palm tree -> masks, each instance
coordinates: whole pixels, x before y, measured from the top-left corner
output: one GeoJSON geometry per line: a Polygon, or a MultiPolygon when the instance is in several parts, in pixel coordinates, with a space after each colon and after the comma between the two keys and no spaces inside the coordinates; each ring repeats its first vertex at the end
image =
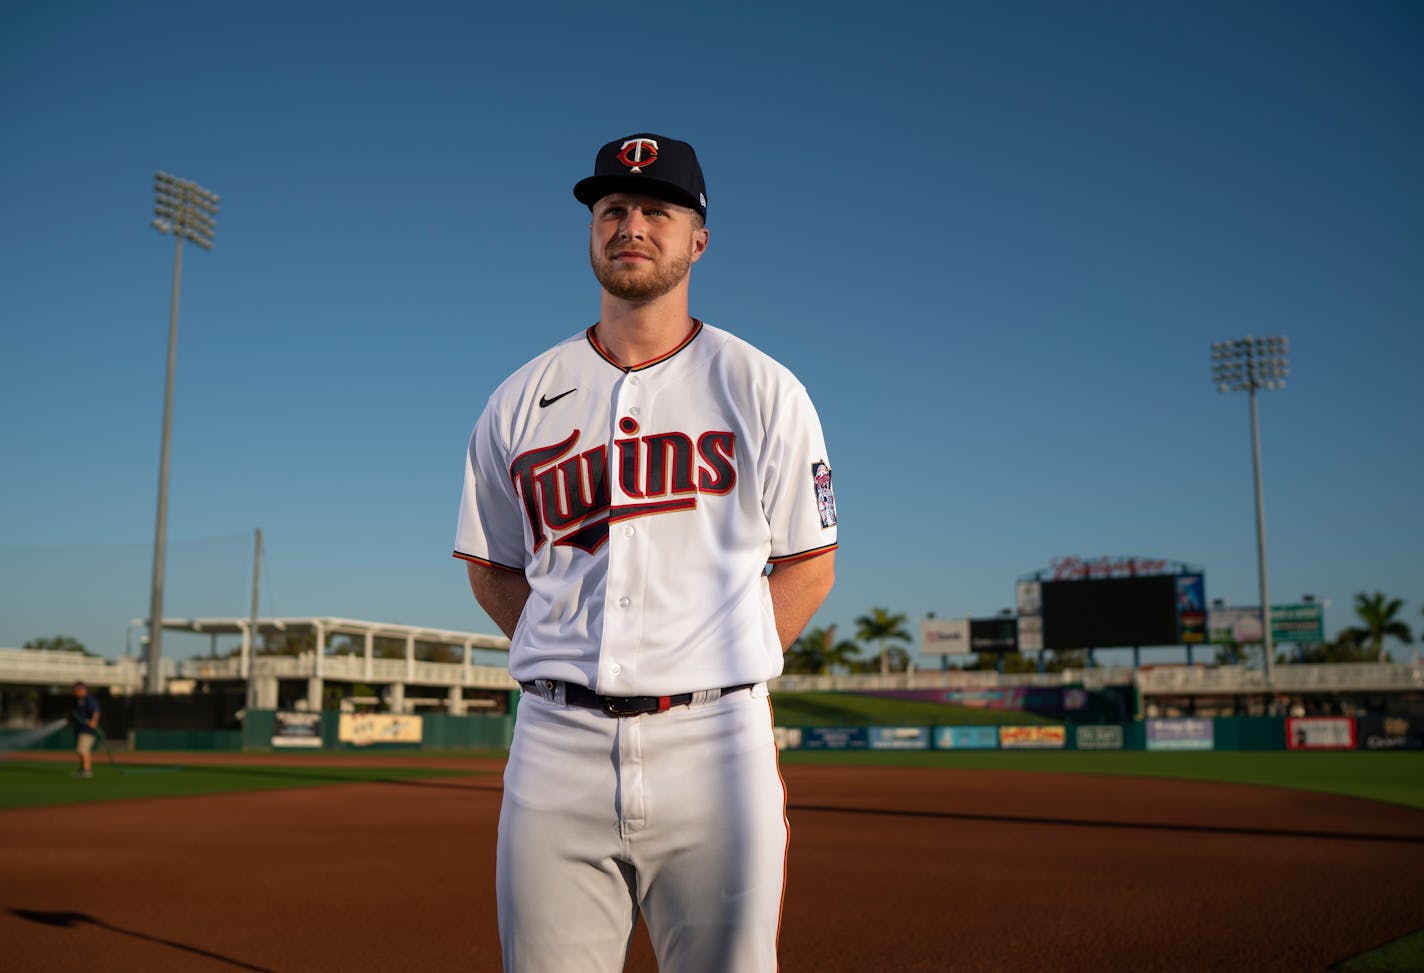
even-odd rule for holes
{"type": "Polygon", "coordinates": [[[787,672],[828,675],[837,667],[849,669],[860,652],[860,646],[850,640],[836,640],[836,626],[810,628],[798,638],[787,654],[787,672]]]}
{"type": "Polygon", "coordinates": [[[1365,625],[1361,633],[1368,638],[1377,661],[1385,662],[1384,639],[1392,635],[1407,644],[1414,640],[1408,626],[1396,617],[1404,604],[1402,599],[1387,599],[1383,593],[1377,591],[1371,595],[1357,593],[1354,606],[1357,615],[1365,625]]]}
{"type": "Polygon", "coordinates": [[[884,608],[877,607],[871,609],[870,613],[856,619],[856,638],[862,641],[879,643],[881,675],[890,672],[886,643],[887,639],[909,643],[914,640],[905,628],[906,616],[902,614],[893,614],[884,608]]]}

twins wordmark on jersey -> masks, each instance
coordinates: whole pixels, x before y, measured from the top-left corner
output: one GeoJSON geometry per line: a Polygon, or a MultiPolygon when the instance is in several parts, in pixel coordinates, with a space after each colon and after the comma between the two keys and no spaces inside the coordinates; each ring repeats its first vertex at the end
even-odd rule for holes
{"type": "Polygon", "coordinates": [[[633,502],[613,503],[608,478],[608,445],[602,441],[578,452],[583,433],[576,428],[563,441],[523,452],[510,465],[510,476],[530,527],[533,551],[537,552],[554,535],[553,545],[576,548],[592,555],[607,541],[610,524],[634,518],[696,509],[699,495],[731,494],[736,482],[736,433],[724,430],[705,431],[695,437],[677,430],[640,435],[640,425],[632,417],[623,417],[618,426],[623,437],[612,440],[619,495],[633,502]]]}

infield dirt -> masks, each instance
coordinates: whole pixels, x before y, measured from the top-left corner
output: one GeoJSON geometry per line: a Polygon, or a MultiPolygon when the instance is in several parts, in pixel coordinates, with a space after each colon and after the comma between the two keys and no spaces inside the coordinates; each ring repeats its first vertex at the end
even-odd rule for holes
{"type": "MultiPolygon", "coordinates": [[[[787,765],[792,852],[779,954],[785,971],[1319,971],[1418,928],[1424,908],[1424,812],[1349,798],[1265,788],[1169,780],[1007,772],[787,765]]],[[[488,771],[477,776],[0,811],[0,938],[5,969],[57,971],[479,971],[499,969],[492,876],[501,764],[495,760],[402,757],[401,764],[488,771]]],[[[626,969],[639,973],[657,969],[641,931],[626,969]]],[[[370,757],[303,756],[312,766],[370,761],[370,757]]],[[[272,763],[271,757],[205,757],[202,762],[272,763]]]]}

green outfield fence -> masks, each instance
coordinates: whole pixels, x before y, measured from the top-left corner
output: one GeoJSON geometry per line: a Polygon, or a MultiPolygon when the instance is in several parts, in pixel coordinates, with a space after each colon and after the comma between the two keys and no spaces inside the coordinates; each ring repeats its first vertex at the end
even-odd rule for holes
{"type": "MultiPolygon", "coordinates": [[[[819,750],[1195,750],[1262,751],[1294,749],[1424,750],[1424,715],[1344,717],[1191,717],[1096,723],[913,726],[777,727],[778,745],[784,749],[819,750]]],[[[439,713],[404,716],[374,713],[361,718],[382,728],[402,731],[399,736],[342,732],[343,713],[249,710],[240,730],[133,729],[121,744],[138,751],[409,750],[507,750],[513,737],[514,715],[455,716],[439,713]]],[[[66,728],[36,741],[30,729],[0,729],[0,750],[71,750],[74,745],[73,732],[66,728]]]]}

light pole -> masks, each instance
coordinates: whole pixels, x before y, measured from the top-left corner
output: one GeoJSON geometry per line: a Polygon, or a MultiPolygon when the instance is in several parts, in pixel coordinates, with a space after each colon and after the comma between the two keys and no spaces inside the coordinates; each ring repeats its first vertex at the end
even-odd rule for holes
{"type": "Polygon", "coordinates": [[[1270,611],[1259,437],[1259,424],[1256,394],[1258,389],[1282,389],[1289,374],[1288,359],[1288,340],[1282,336],[1254,337],[1249,335],[1242,339],[1213,343],[1212,348],[1213,380],[1219,392],[1247,390],[1249,394],[1254,476],[1258,567],[1265,660],[1264,669],[1267,685],[1271,683],[1274,647],[1270,611]]]}
{"type": "Polygon", "coordinates": [[[146,653],[145,692],[152,693],[162,692],[161,657],[168,479],[170,460],[171,425],[182,258],[182,242],[186,239],[207,250],[211,250],[219,201],[218,196],[192,182],[179,179],[161,171],[155,174],[155,218],[150,225],[161,233],[172,233],[175,238],[175,247],[163,417],[157,514],[149,623],[149,638],[146,653]]]}

